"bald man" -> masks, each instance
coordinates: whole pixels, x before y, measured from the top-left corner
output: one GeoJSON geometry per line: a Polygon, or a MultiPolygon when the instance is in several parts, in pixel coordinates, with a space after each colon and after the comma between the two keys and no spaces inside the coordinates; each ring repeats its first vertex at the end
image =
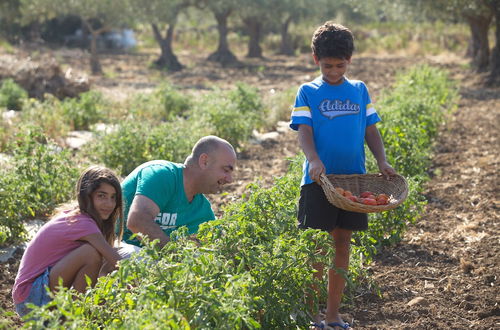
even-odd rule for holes
{"type": "Polygon", "coordinates": [[[225,140],[215,136],[207,136],[200,139],[195,145],[183,164],[160,160],[151,161],[141,165],[126,177],[122,184],[124,201],[125,234],[123,238],[126,243],[141,246],[140,239],[146,235],[150,240],[159,239],[159,245],[164,246],[169,240],[170,233],[181,226],[187,226],[189,234],[196,234],[200,224],[215,219],[214,213],[209,202],[203,194],[212,194],[221,191],[223,185],[232,182],[232,176],[236,162],[236,154],[233,147],[225,140]],[[130,236],[135,233],[139,234],[133,240],[130,236]]]}

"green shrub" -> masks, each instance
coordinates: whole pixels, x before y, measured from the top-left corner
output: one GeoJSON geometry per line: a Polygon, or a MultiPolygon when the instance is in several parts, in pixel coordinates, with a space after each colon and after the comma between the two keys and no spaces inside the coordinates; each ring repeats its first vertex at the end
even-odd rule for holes
{"type": "Polygon", "coordinates": [[[257,90],[249,86],[242,84],[237,84],[235,89],[226,93],[217,91],[205,96],[191,115],[194,116],[200,116],[212,126],[213,134],[218,136],[227,140],[235,147],[240,147],[251,136],[253,129],[258,129],[263,126],[267,112],[264,108],[257,90]]]}
{"type": "Polygon", "coordinates": [[[48,93],[43,101],[32,99],[25,103],[21,118],[22,122],[38,126],[42,129],[45,135],[54,139],[60,138],[66,135],[70,130],[89,130],[92,125],[98,122],[105,121],[107,110],[111,105],[106,102],[100,92],[89,91],[91,92],[82,93],[78,98],[68,98],[61,101],[48,93]]]}
{"type": "Polygon", "coordinates": [[[131,172],[137,166],[148,160],[148,155],[146,145],[147,137],[152,127],[146,122],[140,122],[132,120],[122,121],[119,125],[113,127],[111,132],[98,132],[94,143],[85,146],[83,151],[91,159],[97,162],[102,162],[108,167],[114,169],[120,174],[125,176],[131,172]]]}
{"type": "Polygon", "coordinates": [[[7,146],[8,142],[12,136],[15,128],[13,127],[5,121],[1,120],[0,123],[0,153],[6,152],[7,150],[7,146]]]}
{"type": "Polygon", "coordinates": [[[173,120],[178,116],[182,116],[185,112],[191,108],[192,104],[191,98],[177,90],[173,85],[164,83],[151,93],[142,93],[135,96],[131,101],[129,114],[137,118],[153,121],[162,121],[173,120]]]}
{"type": "Polygon", "coordinates": [[[287,121],[290,119],[291,107],[293,104],[297,89],[293,87],[285,90],[281,92],[271,91],[268,92],[263,99],[264,107],[268,109],[267,114],[265,118],[264,129],[273,129],[278,121],[287,121]]]}
{"type": "Polygon", "coordinates": [[[149,159],[163,159],[176,162],[183,163],[185,159],[190,153],[195,143],[202,137],[211,133],[209,129],[200,121],[196,121],[192,119],[184,119],[180,118],[175,121],[163,123],[155,127],[149,132],[146,144],[146,148],[149,159]]]}
{"type": "Polygon", "coordinates": [[[429,165],[431,149],[440,125],[442,124],[447,113],[454,109],[458,98],[457,89],[444,72],[428,66],[418,66],[403,74],[399,74],[392,92],[383,96],[376,106],[380,110],[383,121],[378,125],[386,147],[387,157],[390,163],[395,165],[402,174],[409,177],[424,175],[429,165]]]}
{"type": "Polygon", "coordinates": [[[60,112],[62,115],[65,122],[68,123],[73,130],[88,130],[92,124],[96,123],[102,120],[104,115],[105,103],[101,93],[93,91],[89,91],[81,94],[77,98],[67,99],[64,100],[57,105],[61,108],[60,112]]]}
{"type": "MultiPolygon", "coordinates": [[[[419,217],[426,203],[422,193],[422,185],[427,179],[427,172],[431,159],[433,144],[439,128],[448,113],[453,110],[457,102],[457,91],[453,84],[448,78],[445,72],[428,66],[417,66],[399,75],[393,88],[385,93],[377,104],[377,108],[381,114],[382,122],[378,126],[384,141],[387,158],[389,162],[401,174],[407,178],[410,190],[409,196],[403,205],[389,212],[370,214],[369,230],[361,233],[355,233],[354,238],[359,243],[358,251],[364,254],[368,262],[380,246],[395,244],[401,240],[408,225],[415,222],[419,217]]],[[[367,152],[367,172],[379,172],[374,158],[371,153],[367,152]]]]}
{"type": "Polygon", "coordinates": [[[78,177],[79,170],[71,160],[71,155],[69,151],[63,150],[44,136],[39,128],[29,127],[22,133],[18,133],[12,143],[16,145],[9,148],[13,151],[12,169],[5,168],[0,171],[0,227],[5,234],[4,238],[8,243],[23,240],[24,229],[21,221],[38,216],[47,217],[58,204],[69,200],[72,196],[75,184],[78,177]]]}
{"type": "Polygon", "coordinates": [[[0,107],[4,107],[10,110],[21,110],[23,105],[23,101],[28,98],[28,93],[24,89],[14,82],[14,80],[9,78],[5,80],[1,83],[0,90],[0,107]]]}
{"type": "Polygon", "coordinates": [[[96,138],[94,143],[85,148],[84,152],[95,161],[104,163],[107,166],[117,170],[117,172],[124,176],[128,175],[131,171],[141,164],[147,161],[157,159],[163,159],[176,162],[183,162],[185,158],[190,153],[193,146],[196,141],[203,136],[210,134],[210,130],[205,127],[201,121],[188,120],[180,118],[172,122],[167,122],[154,125],[146,121],[140,122],[130,119],[122,122],[114,128],[111,133],[100,132],[96,138]]]}
{"type": "Polygon", "coordinates": [[[26,125],[31,125],[40,127],[40,128],[46,136],[52,139],[56,139],[66,135],[72,128],[68,122],[63,117],[60,105],[61,101],[51,94],[46,94],[46,98],[42,101],[32,98],[25,102],[23,109],[20,115],[20,121],[26,125]]]}

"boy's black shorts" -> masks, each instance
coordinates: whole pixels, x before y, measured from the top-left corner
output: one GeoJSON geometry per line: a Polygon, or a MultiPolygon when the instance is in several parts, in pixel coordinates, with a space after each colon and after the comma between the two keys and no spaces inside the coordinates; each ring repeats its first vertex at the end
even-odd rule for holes
{"type": "Polygon", "coordinates": [[[367,230],[368,226],[368,219],[367,214],[347,211],[338,208],[330,203],[327,199],[320,185],[316,183],[311,183],[301,187],[298,212],[299,228],[310,228],[323,230],[330,232],[335,228],[340,228],[355,231],[367,230]]]}

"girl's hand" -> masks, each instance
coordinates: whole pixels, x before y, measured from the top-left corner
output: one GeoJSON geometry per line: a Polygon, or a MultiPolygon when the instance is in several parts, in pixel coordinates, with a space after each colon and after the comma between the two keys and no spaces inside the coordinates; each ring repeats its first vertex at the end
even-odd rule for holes
{"type": "Polygon", "coordinates": [[[383,162],[378,163],[378,165],[380,172],[385,178],[389,180],[392,175],[393,177],[396,173],[396,171],[385,161],[381,161],[383,162]]]}
{"type": "Polygon", "coordinates": [[[320,179],[320,175],[325,172],[325,167],[321,160],[318,158],[309,162],[309,175],[313,181],[318,182],[319,184],[320,179]]]}

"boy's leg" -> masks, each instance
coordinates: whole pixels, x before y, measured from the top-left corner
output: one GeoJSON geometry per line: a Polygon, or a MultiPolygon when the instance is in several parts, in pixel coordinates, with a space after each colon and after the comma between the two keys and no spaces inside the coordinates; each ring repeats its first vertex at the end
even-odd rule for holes
{"type": "Polygon", "coordinates": [[[102,264],[102,257],[98,251],[90,244],[84,244],[69,253],[55,264],[50,271],[49,280],[49,288],[54,292],[59,284],[59,278],[62,278],[63,287],[72,287],[79,292],[84,292],[87,286],[85,275],[89,277],[93,286],[96,280],[102,264]]]}
{"type": "Polygon", "coordinates": [[[335,269],[330,269],[328,275],[328,296],[326,316],[326,323],[338,322],[343,324],[343,321],[339,313],[339,310],[346,281],[344,276],[347,271],[349,263],[350,242],[352,234],[351,230],[336,228],[330,233],[333,237],[335,246],[335,255],[334,264],[336,268],[341,270],[341,272],[336,272],[335,269]]]}
{"type": "MultiPolygon", "coordinates": [[[[298,213],[299,228],[309,228],[320,229],[330,233],[336,227],[339,214],[339,209],[333,206],[327,199],[320,185],[316,183],[313,183],[302,186],[301,189],[298,213]]],[[[313,316],[313,322],[319,324],[321,320],[321,316],[314,306],[314,301],[312,297],[308,297],[308,301],[311,312],[313,316]]],[[[317,271],[314,276],[321,281],[323,276],[324,264],[314,264],[313,267],[317,271]]],[[[316,296],[320,298],[320,290],[317,286],[313,286],[313,291],[316,292],[316,296]]]]}

